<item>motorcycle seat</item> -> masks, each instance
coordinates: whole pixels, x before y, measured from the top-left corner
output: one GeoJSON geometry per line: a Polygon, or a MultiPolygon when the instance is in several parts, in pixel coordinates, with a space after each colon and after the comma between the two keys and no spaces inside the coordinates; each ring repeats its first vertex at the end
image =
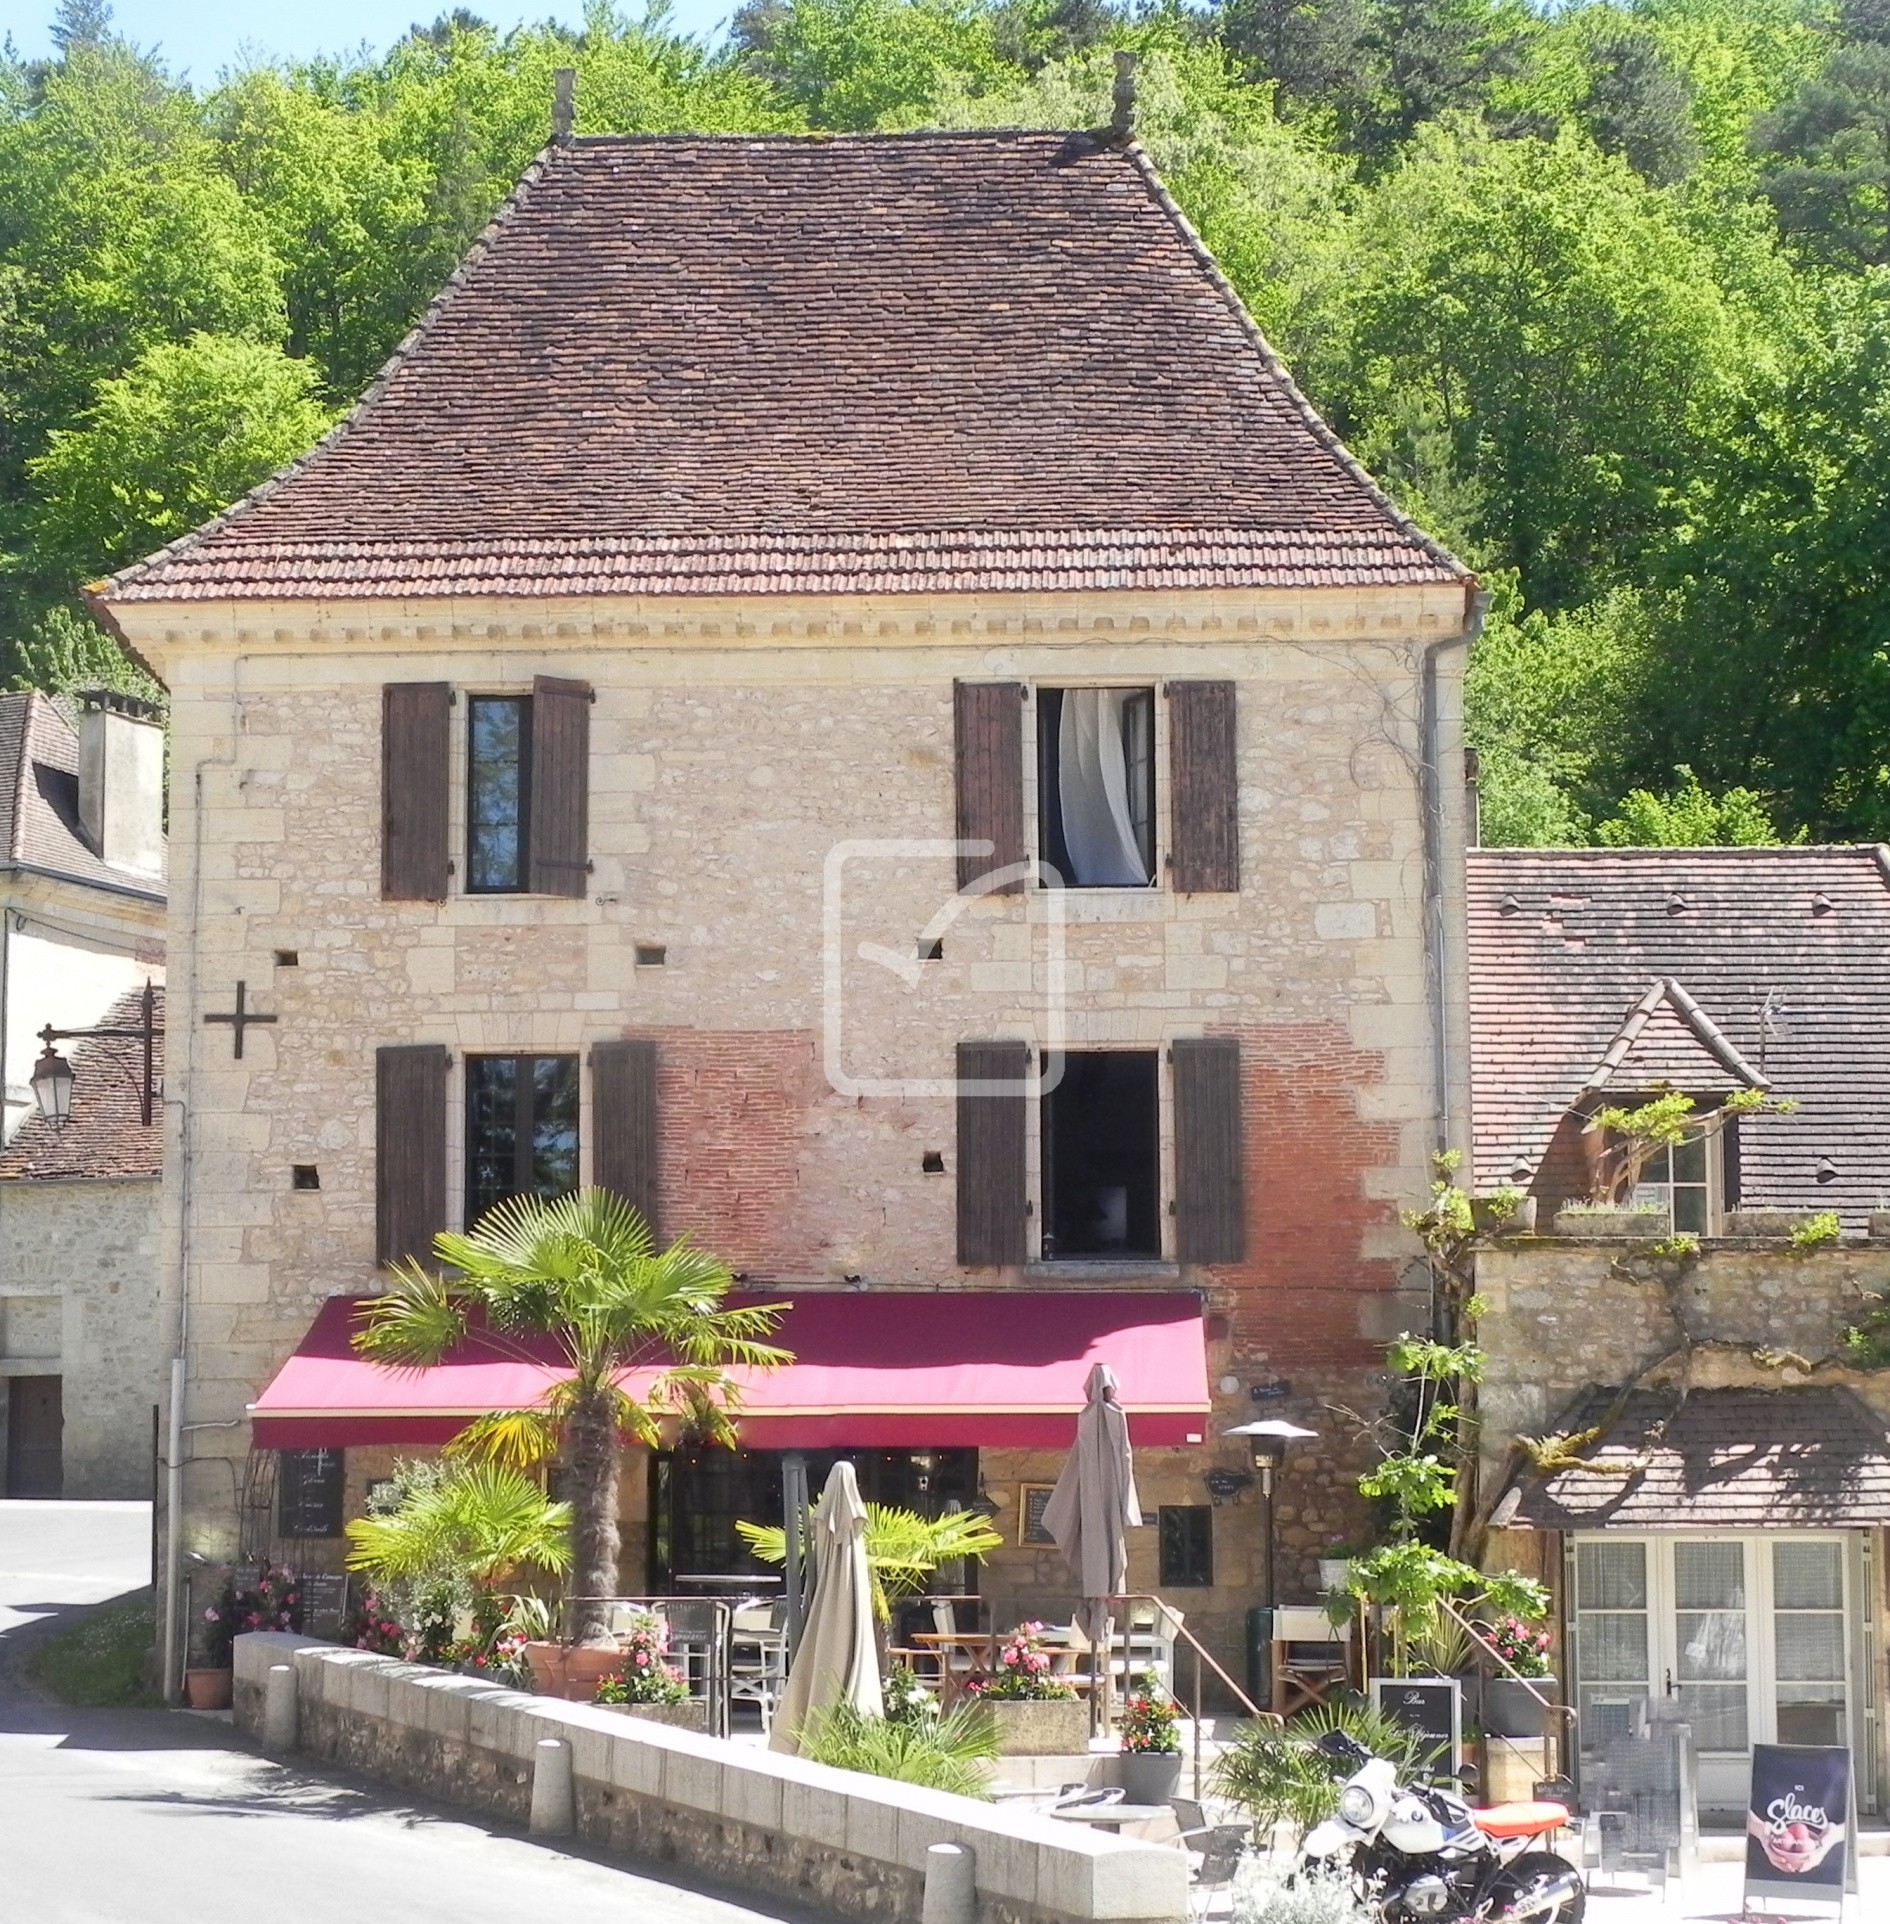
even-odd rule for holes
{"type": "Polygon", "coordinates": [[[1529,1837],[1561,1828],[1569,1822],[1569,1812],[1563,1804],[1547,1801],[1521,1801],[1472,1810],[1470,1815],[1477,1828],[1492,1838],[1529,1837]]]}

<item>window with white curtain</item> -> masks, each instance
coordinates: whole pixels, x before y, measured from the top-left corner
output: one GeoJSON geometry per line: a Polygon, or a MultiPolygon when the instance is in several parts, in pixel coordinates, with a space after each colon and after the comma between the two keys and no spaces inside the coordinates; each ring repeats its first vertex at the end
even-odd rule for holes
{"type": "Polygon", "coordinates": [[[1152,688],[1075,687],[1038,690],[1039,858],[1056,882],[1079,887],[1148,887],[1154,879],[1154,694],[1152,688]]]}

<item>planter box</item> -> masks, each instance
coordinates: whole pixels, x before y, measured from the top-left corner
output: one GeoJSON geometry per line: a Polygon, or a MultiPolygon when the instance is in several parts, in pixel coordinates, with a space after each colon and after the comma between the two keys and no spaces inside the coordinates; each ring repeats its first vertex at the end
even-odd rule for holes
{"type": "MultiPolygon", "coordinates": [[[[1487,1734],[1512,1738],[1541,1738],[1547,1734],[1552,1718],[1550,1711],[1522,1682],[1506,1677],[1494,1677],[1483,1680],[1480,1709],[1481,1725],[1487,1734]]],[[[1553,1703],[1559,1700],[1558,1681],[1550,1676],[1528,1680],[1533,1689],[1553,1703]]]]}
{"type": "Polygon", "coordinates": [[[1119,1769],[1126,1802],[1148,1806],[1166,1804],[1178,1791],[1183,1759],[1179,1752],[1125,1752],[1119,1758],[1119,1769]]]}
{"type": "Polygon", "coordinates": [[[1564,1210],[1558,1212],[1554,1219],[1554,1233],[1559,1237],[1588,1240],[1647,1241],[1658,1240],[1670,1234],[1667,1212],[1656,1210],[1564,1210]]]}
{"type": "Polygon", "coordinates": [[[1090,1733],[1090,1707],[1080,1699],[1057,1701],[985,1699],[982,1706],[993,1716],[1000,1755],[1087,1755],[1090,1733]]]}
{"type": "Polygon", "coordinates": [[[1534,1233],[1537,1223],[1538,1197],[1527,1194],[1518,1200],[1512,1213],[1498,1217],[1487,1198],[1471,1198],[1472,1221],[1480,1232],[1501,1236],[1534,1233]]]}
{"type": "Polygon", "coordinates": [[[1726,1211],[1724,1224],[1727,1236],[1769,1239],[1788,1239],[1796,1229],[1820,1212],[1811,1210],[1745,1208],[1726,1211]]]}
{"type": "Polygon", "coordinates": [[[533,1642],[526,1645],[524,1653],[532,1678],[531,1688],[536,1694],[585,1703],[593,1701],[597,1683],[603,1676],[620,1670],[623,1662],[621,1651],[611,1648],[533,1642]]]}
{"type": "Polygon", "coordinates": [[[1317,1562],[1319,1583],[1322,1595],[1330,1595],[1345,1590],[1350,1564],[1350,1558],[1320,1558],[1317,1562]]]}
{"type": "Polygon", "coordinates": [[[693,1698],[680,1703],[612,1704],[599,1704],[592,1707],[670,1727],[694,1731],[704,1735],[710,1735],[708,1700],[693,1698]]]}

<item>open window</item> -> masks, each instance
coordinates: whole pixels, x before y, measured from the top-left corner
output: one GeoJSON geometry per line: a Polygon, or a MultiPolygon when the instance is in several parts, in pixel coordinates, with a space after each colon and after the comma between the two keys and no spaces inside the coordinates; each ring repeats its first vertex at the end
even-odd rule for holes
{"type": "Polygon", "coordinates": [[[1062,1074],[1042,1100],[1043,1256],[1045,1260],[1154,1258],[1160,1256],[1158,1092],[1158,1057],[1154,1051],[1067,1052],[1061,1059],[1062,1074]]]}
{"type": "Polygon", "coordinates": [[[1150,688],[1075,687],[1039,689],[1037,696],[1039,859],[1064,885],[1084,887],[1148,887],[1155,878],[1154,691],[1150,688]]]}
{"type": "Polygon", "coordinates": [[[1706,1236],[1716,1234],[1726,1209],[1736,1205],[1736,1197],[1728,1197],[1728,1161],[1735,1161],[1730,1140],[1738,1122],[1728,1116],[1704,1132],[1693,1134],[1677,1145],[1658,1149],[1647,1161],[1629,1199],[1633,1207],[1663,1209],[1672,1232],[1706,1236]]]}

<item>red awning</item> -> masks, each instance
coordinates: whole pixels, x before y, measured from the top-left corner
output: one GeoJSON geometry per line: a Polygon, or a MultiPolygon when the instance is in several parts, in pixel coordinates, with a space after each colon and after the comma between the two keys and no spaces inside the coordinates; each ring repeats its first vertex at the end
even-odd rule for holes
{"type": "MultiPolygon", "coordinates": [[[[848,1292],[751,1299],[792,1301],[777,1339],[796,1359],[778,1372],[733,1371],[742,1388],[740,1440],[750,1448],[1065,1448],[1071,1443],[1089,1369],[1099,1361],[1115,1370],[1134,1442],[1153,1447],[1202,1441],[1210,1408],[1200,1301],[1195,1295],[1087,1292],[848,1292]]],[[[474,1335],[453,1357],[430,1369],[390,1370],[367,1362],[351,1348],[356,1297],[327,1301],[303,1341],[250,1409],[256,1446],[296,1448],[443,1443],[480,1413],[530,1407],[564,1371],[548,1343],[531,1362],[474,1335]]],[[[632,1395],[654,1369],[625,1377],[632,1395]]]]}

